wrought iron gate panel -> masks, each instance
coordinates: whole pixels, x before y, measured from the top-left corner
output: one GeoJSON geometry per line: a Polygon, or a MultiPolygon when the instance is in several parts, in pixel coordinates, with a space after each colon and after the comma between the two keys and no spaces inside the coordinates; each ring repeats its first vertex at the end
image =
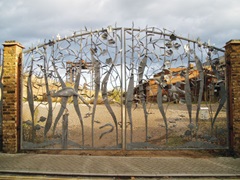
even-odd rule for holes
{"type": "Polygon", "coordinates": [[[122,37],[121,29],[113,28],[110,27],[99,31],[81,31],[79,34],[75,33],[71,37],[61,38],[58,36],[56,40],[50,40],[42,45],[33,48],[24,54],[27,58],[24,70],[24,95],[22,129],[22,147],[27,149],[42,148],[84,149],[95,148],[121,148],[121,130],[119,126],[121,123],[121,107],[121,64],[122,59],[121,52],[122,37]],[[107,139],[107,143],[103,143],[107,139]]]}
{"type": "Polygon", "coordinates": [[[225,62],[222,56],[224,51],[199,40],[192,40],[178,36],[174,32],[148,27],[144,29],[128,28],[114,28],[110,26],[105,29],[93,31],[86,30],[74,33],[71,37],[61,38],[58,34],[57,38],[31,48],[25,52],[23,103],[22,132],[22,149],[130,149],[215,149],[227,148],[228,144],[227,120],[225,106],[227,95],[225,85],[225,62]]]}
{"type": "Polygon", "coordinates": [[[124,29],[125,41],[126,85],[126,113],[128,129],[127,130],[127,149],[182,149],[189,148],[204,149],[227,148],[228,143],[227,140],[228,133],[225,107],[227,95],[225,85],[225,67],[223,56],[223,52],[207,43],[203,43],[199,40],[192,40],[177,36],[174,32],[158,29],[153,27],[144,29],[124,29]]]}

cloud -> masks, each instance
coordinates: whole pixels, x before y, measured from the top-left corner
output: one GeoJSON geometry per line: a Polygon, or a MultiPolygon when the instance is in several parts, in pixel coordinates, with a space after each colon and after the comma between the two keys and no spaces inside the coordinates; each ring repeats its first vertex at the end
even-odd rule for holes
{"type": "Polygon", "coordinates": [[[89,1],[81,0],[50,0],[15,0],[17,1],[2,0],[0,3],[0,12],[5,15],[0,17],[0,30],[1,34],[0,41],[2,42],[13,39],[19,41],[26,46],[36,42],[40,39],[42,41],[51,38],[59,33],[62,36],[71,35],[73,31],[78,31],[86,26],[90,29],[97,29],[117,23],[117,26],[127,27],[131,27],[133,22],[136,27],[144,28],[147,26],[154,26],[160,28],[165,28],[176,31],[180,35],[195,38],[199,37],[206,41],[210,39],[218,45],[222,47],[229,39],[238,39],[240,26],[238,18],[240,14],[240,2],[236,0],[227,1],[223,0],[203,0],[199,1],[185,0],[171,0],[167,1],[159,0],[105,0],[93,0],[89,1]]]}

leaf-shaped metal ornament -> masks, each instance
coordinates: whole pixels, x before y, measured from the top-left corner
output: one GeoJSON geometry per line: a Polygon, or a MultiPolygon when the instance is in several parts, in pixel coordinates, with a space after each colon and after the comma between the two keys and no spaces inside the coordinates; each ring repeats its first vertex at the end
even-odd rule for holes
{"type": "Polygon", "coordinates": [[[181,44],[180,44],[176,42],[176,43],[173,44],[173,46],[175,49],[179,49],[180,46],[181,48],[181,44]]]}
{"type": "Polygon", "coordinates": [[[55,135],[56,127],[59,121],[63,114],[65,109],[66,109],[67,101],[68,101],[68,97],[66,96],[64,97],[62,97],[61,103],[61,107],[58,113],[56,118],[55,119],[53,127],[53,137],[55,135]]]}
{"type": "Polygon", "coordinates": [[[111,64],[112,62],[112,58],[108,58],[107,60],[106,58],[106,64],[111,64]]]}
{"type": "Polygon", "coordinates": [[[166,43],[165,42],[165,46],[168,48],[172,48],[172,46],[173,46],[171,41],[170,41],[166,43]]]}
{"type": "Polygon", "coordinates": [[[53,64],[54,71],[57,75],[57,77],[62,87],[62,89],[58,92],[51,96],[56,97],[62,97],[61,103],[61,107],[57,116],[55,119],[53,129],[53,135],[54,135],[56,128],[58,122],[63,114],[63,113],[66,108],[68,97],[71,95],[68,95],[68,94],[64,96],[65,91],[64,88],[66,88],[66,85],[63,80],[59,73],[55,64],[54,60],[52,60],[52,66],[53,64]],[[64,95],[61,95],[62,94],[64,95]]]}
{"type": "Polygon", "coordinates": [[[64,88],[66,87],[66,85],[63,80],[58,71],[55,63],[53,59],[52,62],[52,64],[54,69],[54,73],[55,72],[60,83],[63,89],[64,88]]]}
{"type": "MultiPolygon", "coordinates": [[[[100,89],[100,64],[101,66],[100,62],[93,57],[92,58],[92,62],[94,66],[95,78],[95,82],[94,80],[95,86],[95,90],[94,101],[92,113],[92,137],[94,137],[94,124],[96,109],[98,98],[99,93],[100,89]]],[[[94,147],[94,138],[92,138],[92,147],[94,147]]]]}
{"type": "Polygon", "coordinates": [[[43,61],[44,65],[44,79],[46,87],[47,96],[48,106],[48,113],[45,125],[44,132],[44,139],[46,139],[47,134],[49,131],[52,125],[53,114],[52,99],[50,95],[50,90],[49,86],[48,79],[46,71],[47,67],[47,52],[45,47],[44,49],[44,63],[43,61]]]}
{"type": "Polygon", "coordinates": [[[158,108],[163,118],[165,126],[166,136],[166,144],[168,144],[168,127],[167,118],[164,110],[163,103],[163,99],[162,86],[159,84],[161,84],[161,80],[158,84],[158,88],[157,97],[158,108]]]}
{"type": "Polygon", "coordinates": [[[173,53],[174,52],[170,49],[166,51],[166,56],[171,56],[173,53]]]}
{"type": "Polygon", "coordinates": [[[220,100],[219,105],[216,112],[212,122],[212,129],[213,129],[215,122],[219,113],[223,107],[227,99],[227,94],[224,83],[222,82],[221,81],[219,85],[220,87],[220,100]]]}
{"type": "Polygon", "coordinates": [[[195,60],[197,69],[199,73],[200,80],[199,84],[200,83],[198,98],[198,101],[196,115],[196,125],[198,129],[198,121],[200,109],[201,105],[202,99],[204,88],[204,74],[202,64],[200,60],[197,56],[196,54],[195,56],[195,60]]]}
{"type": "Polygon", "coordinates": [[[101,36],[102,39],[106,40],[108,37],[108,35],[105,31],[101,36]]]}
{"type": "Polygon", "coordinates": [[[184,49],[186,54],[192,54],[193,52],[193,50],[191,49],[189,44],[185,44],[187,45],[184,45],[184,49]]]}
{"type": "Polygon", "coordinates": [[[108,42],[110,44],[115,44],[115,40],[111,39],[109,39],[108,42]]]}
{"type": "Polygon", "coordinates": [[[113,32],[113,30],[112,26],[108,26],[107,29],[107,31],[109,34],[113,32]]]}
{"type": "Polygon", "coordinates": [[[212,131],[214,126],[216,120],[219,113],[223,107],[227,99],[227,94],[225,86],[221,77],[219,74],[219,73],[216,68],[216,67],[211,61],[211,56],[209,56],[209,62],[210,60],[211,67],[215,75],[216,76],[219,83],[220,89],[220,98],[221,98],[216,112],[212,121],[212,131]]]}
{"type": "Polygon", "coordinates": [[[35,127],[34,118],[34,99],[33,99],[34,97],[32,87],[32,76],[33,70],[32,72],[33,66],[33,59],[32,59],[30,67],[30,70],[27,82],[27,98],[30,111],[32,123],[32,141],[33,143],[35,138],[34,125],[35,127]]]}
{"type": "Polygon", "coordinates": [[[147,64],[147,59],[148,59],[146,55],[141,61],[138,68],[138,72],[139,76],[138,74],[139,84],[139,90],[142,104],[144,113],[145,124],[146,140],[147,142],[148,140],[148,115],[146,106],[146,102],[145,97],[143,83],[143,76],[145,69],[145,68],[147,64]]]}
{"type": "MultiPolygon", "coordinates": [[[[84,148],[84,127],[83,120],[80,110],[78,100],[78,96],[73,96],[73,101],[75,110],[79,119],[81,126],[82,141],[82,145],[84,148]]],[[[79,69],[78,69],[76,78],[74,88],[75,92],[78,92],[78,90],[80,79],[81,73],[82,61],[80,61],[79,69]]]]}
{"type": "Polygon", "coordinates": [[[189,66],[186,70],[185,79],[185,96],[186,104],[189,116],[190,123],[192,123],[192,102],[191,91],[189,79],[189,66]]]}
{"type": "Polygon", "coordinates": [[[170,36],[170,39],[173,41],[175,41],[177,38],[175,34],[173,32],[170,36]]]}
{"type": "Polygon", "coordinates": [[[108,111],[112,117],[113,120],[115,125],[116,133],[116,145],[118,145],[118,125],[116,116],[109,103],[107,91],[107,86],[110,74],[111,74],[114,66],[114,64],[112,64],[106,75],[103,80],[102,83],[101,90],[102,88],[102,97],[104,101],[104,103],[108,111]]]}
{"type": "Polygon", "coordinates": [[[133,68],[132,66],[130,80],[129,79],[128,89],[126,95],[126,106],[128,114],[128,116],[130,123],[130,143],[132,143],[133,126],[132,115],[132,105],[133,101],[134,85],[134,79],[133,68]]]}

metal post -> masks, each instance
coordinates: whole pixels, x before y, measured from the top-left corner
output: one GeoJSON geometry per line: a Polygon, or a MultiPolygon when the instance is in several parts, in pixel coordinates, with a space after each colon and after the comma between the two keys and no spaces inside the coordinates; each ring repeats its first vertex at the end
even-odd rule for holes
{"type": "MultiPolygon", "coordinates": [[[[126,94],[126,35],[125,28],[123,32],[124,34],[124,58],[123,60],[121,56],[121,71],[122,83],[124,83],[124,87],[125,88],[121,87],[122,89],[122,93],[124,89],[125,96],[126,94]],[[124,59],[124,63],[123,61],[124,59]]],[[[125,103],[126,97],[124,99],[124,103],[123,100],[123,93],[122,94],[122,98],[121,96],[122,100],[122,149],[125,150],[126,150],[126,108],[125,103]]],[[[121,34],[122,36],[122,31],[121,34]]]]}
{"type": "Polygon", "coordinates": [[[65,114],[63,115],[62,122],[62,147],[63,149],[67,149],[68,143],[68,120],[69,112],[68,114],[67,110],[65,110],[65,114]]]}

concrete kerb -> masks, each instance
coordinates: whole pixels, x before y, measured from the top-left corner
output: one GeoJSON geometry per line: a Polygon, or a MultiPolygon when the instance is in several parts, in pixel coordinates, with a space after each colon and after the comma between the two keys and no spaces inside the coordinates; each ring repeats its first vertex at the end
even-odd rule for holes
{"type": "Polygon", "coordinates": [[[235,177],[240,177],[240,158],[223,157],[215,158],[201,158],[167,157],[122,157],[100,156],[89,156],[67,155],[39,155],[18,154],[16,155],[0,154],[0,174],[32,175],[66,176],[99,177],[173,177],[235,177]]]}

